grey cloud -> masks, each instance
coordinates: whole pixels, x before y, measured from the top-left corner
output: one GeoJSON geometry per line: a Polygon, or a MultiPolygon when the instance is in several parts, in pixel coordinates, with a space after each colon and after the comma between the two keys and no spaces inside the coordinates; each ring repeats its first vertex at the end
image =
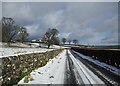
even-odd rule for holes
{"type": "Polygon", "coordinates": [[[81,42],[88,43],[100,44],[98,43],[112,43],[117,42],[118,20],[117,22],[118,16],[118,12],[117,7],[118,9],[117,3],[113,2],[103,2],[99,3],[95,2],[71,2],[70,3],[66,2],[59,2],[61,3],[53,2],[38,2],[40,3],[34,2],[25,2],[21,3],[17,2],[13,3],[5,2],[3,4],[3,14],[4,16],[8,16],[14,18],[17,24],[20,25],[26,26],[28,29],[29,34],[30,32],[31,37],[36,38],[42,37],[46,30],[51,27],[54,28],[54,27],[58,29],[60,33],[59,32],[61,38],[64,37],[73,39],[77,39],[81,42]],[[102,40],[105,39],[107,40],[102,40]]]}

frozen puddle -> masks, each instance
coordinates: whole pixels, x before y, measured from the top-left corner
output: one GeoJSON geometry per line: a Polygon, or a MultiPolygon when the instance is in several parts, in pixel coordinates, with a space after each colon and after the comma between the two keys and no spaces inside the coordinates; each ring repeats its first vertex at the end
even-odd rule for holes
{"type": "Polygon", "coordinates": [[[18,82],[18,84],[64,84],[64,78],[65,70],[66,56],[66,50],[65,50],[57,56],[53,59],[52,59],[44,66],[37,69],[30,73],[29,77],[32,79],[30,80],[26,83],[25,80],[25,76],[23,79],[18,82]]]}

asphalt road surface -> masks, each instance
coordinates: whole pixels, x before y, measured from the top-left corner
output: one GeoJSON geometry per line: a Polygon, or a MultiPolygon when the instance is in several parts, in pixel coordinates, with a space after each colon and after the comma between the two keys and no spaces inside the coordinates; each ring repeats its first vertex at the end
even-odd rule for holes
{"type": "Polygon", "coordinates": [[[80,84],[85,85],[91,85],[89,86],[96,85],[101,85],[106,86],[104,85],[111,86],[113,85],[117,86],[120,84],[118,83],[120,79],[120,77],[119,77],[104,69],[92,63],[81,58],[73,52],[71,50],[67,49],[66,52],[67,59],[66,62],[66,69],[65,80],[65,84],[67,84],[67,86],[73,84],[80,85],[78,84],[82,85],[80,84]]]}

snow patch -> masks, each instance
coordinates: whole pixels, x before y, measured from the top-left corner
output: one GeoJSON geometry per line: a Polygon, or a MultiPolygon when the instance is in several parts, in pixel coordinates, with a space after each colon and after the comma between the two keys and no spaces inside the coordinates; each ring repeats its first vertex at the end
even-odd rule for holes
{"type": "Polygon", "coordinates": [[[27,82],[29,83],[25,83],[24,80],[25,77],[17,83],[20,84],[64,84],[64,79],[65,69],[66,55],[66,51],[65,50],[57,56],[53,59],[52,59],[44,66],[37,69],[30,73],[30,75],[33,79],[34,80],[27,82]]]}

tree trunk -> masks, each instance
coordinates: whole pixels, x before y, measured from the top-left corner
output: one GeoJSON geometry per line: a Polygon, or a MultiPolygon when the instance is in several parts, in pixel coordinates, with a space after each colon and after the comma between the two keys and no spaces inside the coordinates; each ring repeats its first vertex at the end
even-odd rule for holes
{"type": "Polygon", "coordinates": [[[50,48],[50,44],[48,44],[48,50],[50,48]]]}
{"type": "Polygon", "coordinates": [[[48,50],[50,48],[51,42],[49,39],[47,45],[48,43],[48,50]]]}
{"type": "Polygon", "coordinates": [[[10,47],[10,42],[7,42],[7,46],[10,47]]]}

